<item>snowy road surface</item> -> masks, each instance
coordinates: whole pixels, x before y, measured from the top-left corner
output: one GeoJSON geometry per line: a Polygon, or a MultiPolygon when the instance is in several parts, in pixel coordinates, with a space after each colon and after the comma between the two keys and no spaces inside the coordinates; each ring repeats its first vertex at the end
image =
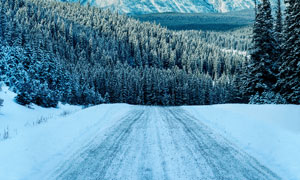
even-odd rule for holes
{"type": "Polygon", "coordinates": [[[99,131],[78,151],[73,153],[68,160],[61,162],[53,172],[46,179],[81,180],[97,179],[102,180],[114,180],[118,179],[127,180],[133,180],[137,179],[148,180],[152,179],[159,180],[169,179],[172,180],[183,179],[190,180],[194,179],[209,180],[267,180],[282,179],[273,172],[253,158],[241,150],[233,143],[227,140],[213,131],[202,123],[201,119],[197,119],[188,113],[180,107],[149,107],[137,106],[129,111],[126,115],[117,121],[105,132],[99,131]]]}

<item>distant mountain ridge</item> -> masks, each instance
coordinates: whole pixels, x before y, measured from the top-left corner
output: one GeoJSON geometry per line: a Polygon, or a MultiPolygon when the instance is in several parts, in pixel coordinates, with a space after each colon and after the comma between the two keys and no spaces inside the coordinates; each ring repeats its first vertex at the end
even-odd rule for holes
{"type": "MultiPolygon", "coordinates": [[[[89,4],[104,8],[108,8],[121,13],[132,14],[139,14],[158,13],[168,12],[191,13],[224,12],[238,11],[255,7],[254,6],[254,1],[252,0],[193,0],[79,0],[83,4],[91,3],[89,4]]],[[[78,0],[61,0],[64,1],[74,2],[78,0]]]]}

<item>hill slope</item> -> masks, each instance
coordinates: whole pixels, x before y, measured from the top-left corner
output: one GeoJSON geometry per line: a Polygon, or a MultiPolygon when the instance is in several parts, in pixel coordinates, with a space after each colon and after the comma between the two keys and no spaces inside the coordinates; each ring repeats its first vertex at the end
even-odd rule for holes
{"type": "Polygon", "coordinates": [[[146,14],[132,15],[132,17],[137,19],[143,22],[155,22],[169,29],[176,30],[197,30],[222,31],[235,29],[247,26],[252,25],[254,20],[254,10],[243,10],[241,11],[232,12],[224,13],[162,13],[146,14]]]}
{"type": "Polygon", "coordinates": [[[6,34],[0,33],[1,44],[0,49],[0,67],[5,70],[0,72],[2,79],[18,93],[18,102],[24,104],[33,103],[48,107],[55,107],[59,101],[71,104],[89,105],[102,103],[104,96],[105,102],[116,103],[172,105],[191,104],[212,104],[220,102],[237,102],[234,93],[237,76],[246,60],[244,56],[238,53],[232,53],[232,50],[246,51],[250,44],[249,39],[244,34],[228,33],[224,34],[208,32],[192,31],[182,32],[172,31],[150,23],[142,23],[131,18],[94,7],[82,6],[76,3],[64,3],[52,1],[30,0],[20,1],[7,0],[1,9],[0,14],[6,18],[0,30],[6,34]],[[8,5],[16,3],[13,7],[8,5]]]}

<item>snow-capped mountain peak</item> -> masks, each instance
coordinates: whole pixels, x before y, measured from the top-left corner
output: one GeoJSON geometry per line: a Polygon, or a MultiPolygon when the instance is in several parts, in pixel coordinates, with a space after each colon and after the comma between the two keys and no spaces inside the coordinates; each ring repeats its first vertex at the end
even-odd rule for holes
{"type": "Polygon", "coordinates": [[[154,13],[172,12],[189,13],[212,12],[227,12],[240,10],[252,8],[254,4],[253,0],[235,0],[231,1],[225,0],[86,0],[81,0],[83,4],[89,2],[93,5],[103,8],[109,8],[116,11],[123,13],[137,14],[154,13]]]}

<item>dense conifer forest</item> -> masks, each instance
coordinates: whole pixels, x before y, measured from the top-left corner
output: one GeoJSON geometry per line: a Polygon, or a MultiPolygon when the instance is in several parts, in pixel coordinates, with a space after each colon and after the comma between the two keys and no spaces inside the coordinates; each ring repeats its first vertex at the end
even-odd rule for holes
{"type": "Polygon", "coordinates": [[[136,14],[129,16],[144,22],[154,22],[162,25],[162,26],[172,30],[191,30],[214,31],[225,31],[237,29],[248,26],[252,26],[254,21],[254,9],[247,9],[245,10],[228,12],[226,13],[180,13],[170,12],[164,13],[142,14],[136,14]]]}
{"type": "MultiPolygon", "coordinates": [[[[246,54],[252,43],[250,38],[251,28],[246,28],[234,31],[221,32],[183,31],[172,31],[157,25],[146,22],[142,23],[127,16],[90,6],[82,6],[78,3],[66,3],[43,0],[1,0],[0,15],[0,78],[18,94],[16,100],[21,104],[25,105],[33,103],[46,107],[56,107],[58,102],[82,105],[90,105],[104,103],[124,103],[148,105],[194,105],[243,102],[249,102],[250,96],[257,95],[253,92],[265,93],[264,89],[249,89],[249,84],[244,85],[252,77],[250,68],[255,59],[251,58],[246,54]]],[[[295,95],[290,94],[279,97],[287,102],[299,103],[299,84],[295,95]],[[285,96],[293,96],[286,99],[285,96]]],[[[277,77],[286,77],[283,73],[289,73],[282,70],[274,79],[278,86],[272,93],[280,93],[280,80],[277,84],[277,77]]],[[[282,62],[282,67],[290,65],[282,62]]]]}
{"type": "Polygon", "coordinates": [[[285,3],[286,7],[284,15],[286,15],[284,19],[281,10],[281,0],[277,1],[276,11],[274,12],[275,18],[272,12],[272,8],[269,0],[263,0],[257,5],[255,22],[253,28],[252,42],[253,44],[250,51],[251,59],[243,74],[243,92],[252,96],[249,102],[258,103],[291,103],[300,104],[300,38],[299,34],[300,30],[300,0],[286,0],[285,3]]]}

